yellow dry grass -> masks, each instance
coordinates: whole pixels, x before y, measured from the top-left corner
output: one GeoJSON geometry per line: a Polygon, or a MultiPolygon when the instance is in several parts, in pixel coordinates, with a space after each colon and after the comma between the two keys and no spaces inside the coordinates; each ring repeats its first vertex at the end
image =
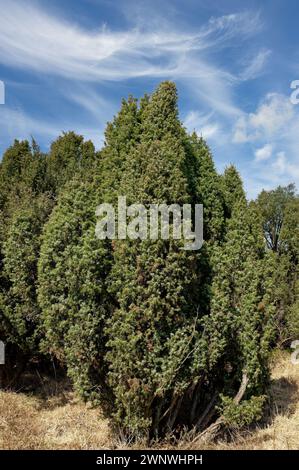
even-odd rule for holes
{"type": "Polygon", "coordinates": [[[273,358],[272,377],[272,381],[270,390],[271,406],[268,419],[264,423],[260,424],[252,431],[240,433],[230,442],[219,442],[211,446],[212,449],[225,450],[299,450],[299,365],[293,365],[290,359],[290,355],[279,353],[273,358]]]}
{"type": "MultiPolygon", "coordinates": [[[[24,393],[0,392],[0,449],[106,449],[125,448],[122,444],[112,439],[108,423],[101,415],[99,410],[93,409],[76,399],[72,392],[56,384],[53,392],[53,386],[50,392],[45,384],[42,394],[31,396],[24,393]]],[[[273,361],[272,382],[271,389],[272,403],[269,416],[265,422],[252,430],[240,433],[228,441],[220,441],[205,447],[210,449],[221,450],[246,449],[250,450],[265,449],[299,449],[299,366],[293,365],[290,361],[290,356],[286,354],[278,354],[273,361]]],[[[176,447],[181,449],[188,448],[195,448],[182,440],[176,447]]],[[[175,446],[164,443],[160,448],[175,448],[175,446]]]]}

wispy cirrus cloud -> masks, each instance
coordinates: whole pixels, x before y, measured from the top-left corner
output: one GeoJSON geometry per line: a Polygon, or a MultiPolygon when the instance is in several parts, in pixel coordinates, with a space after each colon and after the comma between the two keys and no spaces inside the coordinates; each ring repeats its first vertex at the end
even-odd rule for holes
{"type": "MultiPolygon", "coordinates": [[[[1,11],[0,22],[0,61],[4,66],[28,71],[46,77],[53,76],[60,80],[76,80],[76,85],[60,87],[59,93],[64,93],[66,99],[83,108],[96,118],[109,115],[108,109],[111,105],[98,88],[94,89],[91,83],[109,82],[148,77],[153,78],[169,78],[178,80],[191,91],[202,107],[211,108],[223,116],[234,118],[240,116],[241,112],[232,97],[232,88],[241,81],[239,74],[218,64],[216,59],[209,58],[213,53],[229,47],[235,40],[244,41],[261,30],[262,24],[258,13],[245,12],[214,17],[198,28],[189,31],[175,26],[157,14],[150,28],[145,22],[138,22],[129,29],[121,31],[112,31],[104,25],[99,25],[98,29],[88,30],[61,17],[56,16],[36,4],[26,2],[26,9],[21,2],[0,0],[1,11]]],[[[207,136],[216,135],[219,126],[215,122],[207,124],[201,132],[207,136]]],[[[257,67],[247,63],[243,73],[248,76],[248,69],[257,67]]],[[[31,129],[33,133],[40,130],[40,124],[31,129]]],[[[29,123],[35,123],[29,119],[29,123]]]]}
{"type": "Polygon", "coordinates": [[[22,140],[37,136],[41,139],[45,139],[49,143],[64,132],[70,131],[75,128],[77,133],[94,142],[97,149],[103,145],[103,133],[104,129],[96,125],[85,126],[80,120],[74,121],[73,118],[61,120],[57,122],[47,119],[42,120],[21,109],[14,109],[7,107],[2,107],[0,114],[0,144],[8,138],[11,142],[15,139],[22,140]]]}
{"type": "MultiPolygon", "coordinates": [[[[178,31],[170,25],[162,30],[151,30],[142,28],[138,25],[127,31],[112,31],[100,24],[97,30],[89,31],[62,18],[58,18],[35,6],[26,3],[26,8],[13,0],[8,2],[2,0],[0,23],[0,60],[3,64],[33,70],[42,73],[61,76],[65,78],[96,81],[101,80],[118,80],[144,76],[157,77],[170,75],[178,77],[198,78],[202,76],[208,77],[216,71],[204,59],[198,60],[200,54],[218,48],[227,47],[232,40],[237,37],[244,39],[257,31],[261,26],[258,14],[243,13],[226,15],[218,18],[213,18],[195,32],[178,31]]],[[[230,81],[234,79],[233,75],[227,71],[221,71],[222,78],[230,81]]]]}
{"type": "MultiPolygon", "coordinates": [[[[222,160],[231,153],[231,146],[246,145],[257,145],[252,154],[252,163],[257,164],[266,161],[266,151],[260,150],[267,145],[275,145],[272,138],[276,128],[280,129],[278,121],[286,119],[286,104],[277,98],[276,109],[274,97],[268,98],[252,113],[245,113],[237,94],[238,87],[260,76],[267,66],[271,57],[271,50],[263,45],[251,46],[264,26],[259,11],[243,11],[210,17],[203,22],[196,21],[191,27],[182,21],[174,21],[148,4],[151,9],[150,21],[140,5],[140,15],[133,14],[125,3],[129,19],[117,30],[100,23],[97,28],[89,28],[71,20],[63,8],[53,12],[42,3],[31,0],[25,3],[14,0],[0,0],[0,63],[8,69],[27,72],[45,83],[55,100],[52,104],[35,100],[35,113],[21,105],[22,113],[9,108],[0,116],[1,130],[0,137],[6,135],[25,137],[32,134],[47,141],[62,130],[72,129],[100,143],[105,123],[117,110],[121,93],[141,94],[159,80],[166,79],[176,80],[188,103],[189,112],[184,117],[184,123],[189,130],[194,130],[209,140],[221,153],[222,160]],[[40,105],[40,119],[36,110],[40,105]]],[[[277,145],[277,152],[285,150],[277,145]]],[[[274,158],[274,152],[267,159],[274,158]]]]}
{"type": "Polygon", "coordinates": [[[206,115],[205,114],[201,114],[197,111],[190,111],[187,115],[184,120],[184,125],[190,133],[195,132],[199,135],[206,139],[218,138],[221,131],[219,123],[213,119],[214,112],[212,112],[206,115]]]}
{"type": "Polygon", "coordinates": [[[59,129],[59,125],[55,125],[47,121],[42,121],[33,117],[29,114],[18,108],[14,109],[5,106],[1,108],[0,117],[0,141],[8,137],[12,140],[15,139],[24,139],[31,135],[33,129],[36,134],[50,138],[54,138],[63,129],[59,129]]]}
{"type": "Polygon", "coordinates": [[[264,69],[266,63],[270,56],[272,52],[271,50],[267,49],[262,49],[256,54],[254,56],[248,63],[244,70],[240,73],[240,79],[243,80],[248,80],[257,78],[262,72],[264,69]]]}

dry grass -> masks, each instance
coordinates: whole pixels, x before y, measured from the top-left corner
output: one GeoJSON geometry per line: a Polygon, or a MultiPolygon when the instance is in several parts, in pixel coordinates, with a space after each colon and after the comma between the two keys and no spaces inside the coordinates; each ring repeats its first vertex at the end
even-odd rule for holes
{"type": "Polygon", "coordinates": [[[0,392],[0,449],[95,449],[112,447],[107,420],[101,417],[99,410],[93,409],[78,400],[70,390],[69,385],[66,381],[48,381],[44,380],[33,396],[26,393],[0,392]]]}
{"type": "Polygon", "coordinates": [[[274,361],[272,372],[272,381],[270,393],[271,399],[271,408],[267,422],[259,426],[253,431],[242,436],[238,436],[233,443],[228,444],[223,442],[217,445],[217,449],[262,450],[299,450],[299,365],[296,366],[291,363],[289,354],[276,356],[276,361],[274,361]]]}
{"type": "MultiPolygon", "coordinates": [[[[26,393],[0,392],[0,449],[106,449],[125,448],[119,443],[114,441],[110,434],[107,420],[103,418],[98,410],[92,409],[75,398],[73,394],[64,383],[43,382],[40,393],[31,396],[26,393]]],[[[222,450],[245,449],[299,449],[299,367],[291,364],[289,355],[279,354],[273,362],[272,383],[271,388],[272,404],[267,419],[264,423],[255,429],[235,436],[229,441],[220,441],[205,448],[222,450]]],[[[176,448],[190,448],[187,442],[181,442],[176,448]]],[[[159,448],[175,448],[165,444],[159,448]]]]}

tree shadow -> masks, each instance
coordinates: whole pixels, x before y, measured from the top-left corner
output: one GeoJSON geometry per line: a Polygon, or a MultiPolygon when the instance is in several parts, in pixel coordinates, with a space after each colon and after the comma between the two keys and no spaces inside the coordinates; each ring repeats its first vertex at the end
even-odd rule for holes
{"type": "Polygon", "coordinates": [[[3,390],[9,391],[35,397],[38,401],[38,409],[53,409],[57,407],[66,405],[70,401],[70,397],[73,390],[71,382],[68,378],[64,369],[60,367],[50,367],[48,365],[36,364],[32,363],[27,365],[26,369],[24,371],[13,384],[3,388],[3,390]]]}
{"type": "Polygon", "coordinates": [[[278,415],[290,417],[295,413],[298,403],[299,389],[298,382],[294,379],[283,377],[279,377],[281,378],[273,379],[271,382],[268,404],[265,411],[265,420],[267,425],[272,423],[276,416],[278,415]]]}
{"type": "MultiPolygon", "coordinates": [[[[270,385],[268,393],[268,398],[264,408],[264,412],[260,420],[253,423],[249,426],[240,430],[226,429],[220,439],[221,443],[224,439],[225,442],[230,443],[240,439],[246,439],[253,436],[255,431],[259,431],[270,427],[278,416],[290,417],[296,413],[296,408],[298,407],[299,385],[297,381],[291,378],[281,377],[276,379],[272,379],[270,385]]],[[[272,436],[265,435],[258,438],[266,441],[272,439],[272,436]]]]}

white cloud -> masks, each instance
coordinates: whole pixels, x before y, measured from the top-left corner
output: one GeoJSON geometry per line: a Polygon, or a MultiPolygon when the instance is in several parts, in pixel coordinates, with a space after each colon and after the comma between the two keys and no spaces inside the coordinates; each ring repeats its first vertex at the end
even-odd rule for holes
{"type": "Polygon", "coordinates": [[[275,93],[271,93],[266,96],[265,101],[261,104],[256,113],[250,114],[249,119],[249,125],[254,128],[259,129],[271,135],[272,134],[280,130],[287,125],[294,116],[294,108],[290,102],[289,98],[283,95],[275,93]]]}
{"type": "Polygon", "coordinates": [[[49,122],[40,120],[31,116],[20,109],[13,109],[6,106],[1,108],[0,119],[0,138],[1,140],[8,137],[11,139],[19,139],[30,138],[30,134],[45,136],[49,138],[56,137],[61,130],[58,125],[54,125],[49,122]]]}
{"type": "Polygon", "coordinates": [[[212,125],[207,125],[202,127],[201,130],[201,134],[204,139],[206,139],[215,138],[217,135],[219,131],[219,127],[218,124],[210,124],[212,125]]]}
{"type": "Polygon", "coordinates": [[[276,172],[287,177],[291,180],[297,180],[299,177],[299,169],[298,165],[293,164],[290,160],[288,160],[284,151],[280,151],[276,156],[276,159],[273,164],[272,167],[276,172]]]}
{"type": "Polygon", "coordinates": [[[255,160],[258,162],[268,160],[272,155],[273,149],[273,145],[271,144],[267,144],[260,148],[255,151],[255,160]]]}
{"type": "Polygon", "coordinates": [[[61,91],[64,97],[68,99],[69,101],[78,105],[85,110],[97,120],[97,122],[106,121],[111,117],[112,113],[112,107],[111,102],[106,99],[94,89],[92,85],[85,85],[78,85],[67,88],[62,87],[61,91]]]}
{"type": "MultiPolygon", "coordinates": [[[[131,27],[124,30],[112,31],[100,24],[98,29],[90,30],[51,13],[38,3],[26,2],[26,7],[16,0],[0,0],[0,62],[6,66],[27,70],[46,77],[52,76],[57,77],[57,92],[64,93],[64,97],[80,106],[98,120],[110,118],[109,107],[113,112],[117,109],[111,102],[107,102],[92,89],[95,82],[99,88],[103,81],[118,81],[133,78],[151,77],[176,80],[188,90],[194,101],[200,103],[202,111],[207,115],[211,107],[218,116],[205,122],[198,123],[192,126],[207,138],[219,139],[224,124],[242,116],[242,112],[235,103],[234,89],[241,81],[249,78],[262,68],[266,55],[265,50],[257,51],[257,58],[247,65],[242,77],[236,70],[239,65],[237,59],[224,65],[215,58],[220,50],[246,40],[262,29],[262,23],[258,14],[253,12],[244,12],[212,18],[196,29],[180,28],[173,22],[168,21],[167,16],[153,11],[149,14],[136,15],[129,13],[131,27]],[[72,80],[72,86],[68,90],[65,86],[65,80],[72,80]],[[147,22],[150,15],[151,23],[147,22]],[[75,81],[76,89],[72,88],[75,81]]],[[[38,124],[31,121],[29,116],[27,125],[28,131],[31,123],[36,130],[38,124]]],[[[47,126],[46,122],[38,125],[47,126]]]]}
{"type": "MultiPolygon", "coordinates": [[[[276,93],[268,93],[254,112],[243,115],[237,119],[233,132],[233,143],[242,144],[254,143],[258,144],[254,154],[254,159],[250,162],[244,163],[244,174],[250,196],[254,196],[263,188],[270,189],[278,185],[286,185],[293,181],[299,188],[299,158],[298,154],[299,142],[299,106],[291,105],[289,96],[276,93]]],[[[238,164],[242,166],[242,160],[238,164]]]]}
{"type": "Polygon", "coordinates": [[[247,142],[251,140],[252,140],[252,136],[248,136],[248,117],[244,115],[240,117],[236,120],[235,127],[234,127],[232,139],[233,143],[238,143],[236,144],[243,143],[247,142]]]}
{"type": "Polygon", "coordinates": [[[89,80],[116,80],[126,78],[148,76],[157,77],[169,75],[196,77],[200,74],[211,73],[191,55],[215,47],[223,47],[236,36],[247,36],[256,31],[260,24],[257,16],[246,13],[235,14],[212,19],[196,32],[181,32],[168,28],[160,30],[142,30],[137,27],[127,31],[115,32],[110,31],[104,26],[94,31],[88,31],[79,26],[53,16],[27,2],[25,7],[19,2],[2,0],[0,22],[0,61],[4,64],[74,79],[89,80]],[[191,57],[185,62],[186,54],[191,57]]]}
{"type": "Polygon", "coordinates": [[[50,140],[56,139],[63,131],[69,131],[75,129],[78,134],[83,135],[87,139],[91,139],[97,148],[101,147],[103,143],[103,138],[104,130],[94,126],[84,127],[80,122],[74,123],[73,120],[56,123],[52,121],[42,120],[32,116],[21,109],[12,109],[6,106],[6,107],[1,108],[0,119],[0,143],[9,140],[12,142],[15,138],[20,140],[38,136],[50,140]]]}
{"type": "Polygon", "coordinates": [[[190,133],[194,131],[199,135],[200,135],[206,139],[219,137],[220,128],[219,123],[211,120],[213,113],[206,114],[201,114],[196,111],[190,111],[187,115],[184,121],[184,125],[190,133]]]}
{"type": "Polygon", "coordinates": [[[241,73],[239,77],[243,80],[248,80],[256,78],[262,71],[271,53],[271,50],[267,49],[263,49],[256,54],[252,60],[241,73]]]}
{"type": "Polygon", "coordinates": [[[199,132],[201,127],[207,124],[210,120],[213,115],[213,111],[207,114],[201,113],[198,111],[191,110],[193,111],[189,111],[187,115],[184,120],[184,124],[185,126],[188,130],[190,132],[194,131],[199,132]]]}
{"type": "MultiPolygon", "coordinates": [[[[274,134],[286,134],[284,122],[291,119],[292,112],[280,95],[268,95],[254,113],[246,114],[241,110],[235,94],[236,88],[241,82],[255,78],[263,71],[270,54],[269,50],[255,47],[256,56],[240,64],[238,53],[231,53],[229,62],[223,50],[231,47],[237,52],[236,43],[242,54],[249,38],[255,36],[263,26],[258,14],[246,12],[212,18],[197,29],[185,26],[151,7],[151,14],[134,15],[125,1],[125,7],[116,5],[118,9],[124,8],[131,26],[124,30],[113,31],[99,24],[99,29],[90,30],[52,13],[44,7],[48,2],[27,1],[25,7],[23,2],[12,0],[0,0],[0,64],[32,72],[51,83],[51,76],[55,77],[56,94],[64,94],[63,98],[76,104],[74,114],[69,115],[69,102],[60,115],[55,117],[57,109],[48,114],[54,121],[40,120],[28,113],[8,110],[0,116],[0,136],[27,137],[31,134],[44,136],[48,139],[56,136],[63,129],[72,129],[100,143],[101,130],[95,129],[98,124],[103,125],[117,109],[110,92],[106,101],[99,93],[108,88],[107,82],[146,77],[175,80],[192,101],[196,110],[200,104],[200,112],[192,111],[187,115],[184,123],[188,130],[193,130],[211,140],[213,145],[219,147],[221,165],[230,151],[231,127],[236,121],[234,142],[256,142],[257,151],[256,162],[260,165],[268,163],[261,149],[270,142],[276,150],[288,150],[276,145],[274,134]],[[76,106],[81,106],[78,114],[76,106]],[[86,112],[90,114],[90,120],[86,116],[86,112]]],[[[293,125],[292,144],[295,150],[298,139],[293,125]]],[[[138,8],[142,9],[143,2],[139,2],[138,8]]],[[[273,174],[278,171],[271,167],[273,174]]],[[[160,9],[166,8],[164,2],[160,9]]]]}
{"type": "Polygon", "coordinates": [[[237,143],[241,143],[259,140],[263,137],[270,137],[276,134],[285,132],[285,131],[294,118],[295,113],[294,108],[290,102],[289,97],[276,93],[268,93],[257,109],[255,113],[245,114],[238,119],[235,126],[233,138],[233,142],[237,143]]]}
{"type": "MultiPolygon", "coordinates": [[[[230,63],[224,68],[218,65],[212,53],[235,44],[236,40],[240,43],[258,32],[263,27],[258,13],[245,12],[212,18],[196,30],[178,29],[164,17],[152,11],[150,24],[143,20],[150,15],[136,15],[136,23],[130,30],[114,32],[103,26],[96,30],[91,31],[52,15],[28,1],[25,8],[13,0],[0,0],[1,9],[0,24],[0,63],[49,75],[54,75],[68,79],[95,82],[120,80],[140,77],[170,78],[181,81],[206,108],[211,108],[226,118],[234,119],[242,114],[239,108],[235,105],[232,88],[244,79],[232,71],[237,64],[230,63]]],[[[253,70],[262,66],[262,57],[265,53],[262,49],[256,64],[252,63],[245,74],[247,79],[253,70]]],[[[83,107],[89,106],[92,113],[95,106],[88,97],[81,98],[83,107]]],[[[131,24],[135,16],[131,12],[130,16],[131,24]]],[[[206,129],[207,134],[211,135],[212,129],[206,129]]]]}
{"type": "Polygon", "coordinates": [[[272,166],[273,169],[279,173],[283,173],[282,174],[286,172],[288,164],[286,159],[285,152],[282,151],[277,154],[276,159],[272,166]]]}

